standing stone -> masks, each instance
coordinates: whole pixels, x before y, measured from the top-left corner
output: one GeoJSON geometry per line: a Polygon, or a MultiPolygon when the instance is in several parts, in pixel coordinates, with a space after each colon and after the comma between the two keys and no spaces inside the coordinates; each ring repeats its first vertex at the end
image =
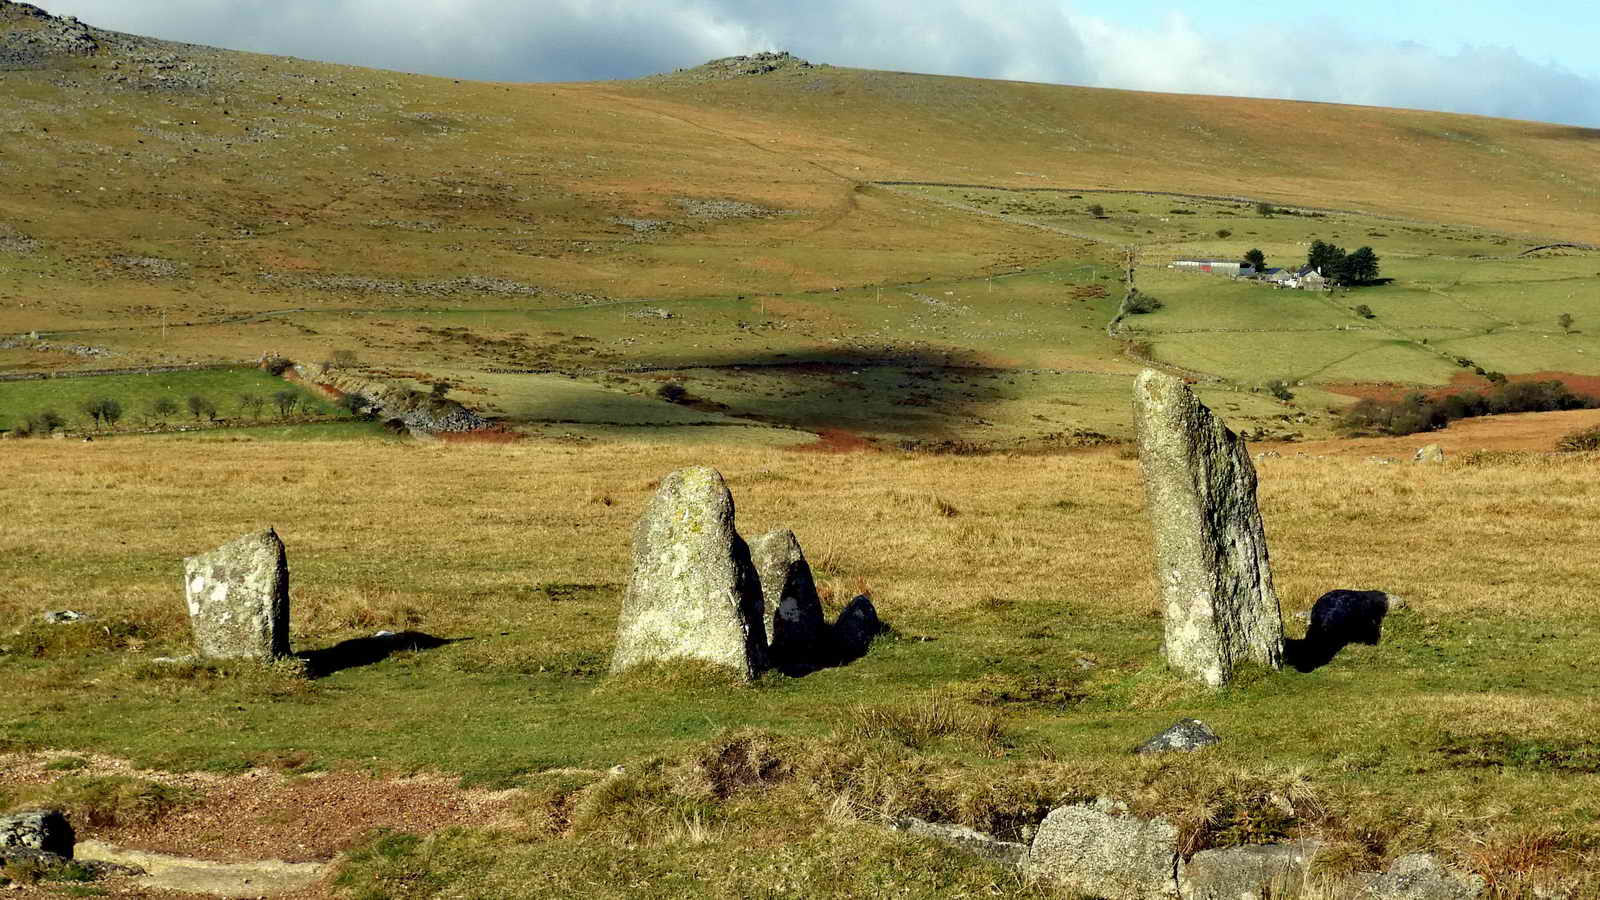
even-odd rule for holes
{"type": "Polygon", "coordinates": [[[832,627],[831,641],[835,658],[840,662],[848,662],[859,658],[867,653],[874,639],[885,630],[869,595],[863,594],[854,598],[839,615],[832,627]]]}
{"type": "Polygon", "coordinates": [[[1166,818],[1144,819],[1130,816],[1124,804],[1102,797],[1094,803],[1061,807],[1051,811],[1035,834],[1027,862],[1028,875],[1073,891],[1079,895],[1116,900],[1177,900],[1178,830],[1166,818]]]}
{"type": "Polygon", "coordinates": [[[784,529],[758,536],[750,544],[752,560],[760,580],[764,601],[765,624],[773,663],[779,665],[816,665],[823,662],[826,650],[827,628],[811,570],[792,531],[784,529]]]}
{"type": "Polygon", "coordinates": [[[263,531],[242,536],[216,549],[185,559],[185,593],[197,650],[201,658],[228,659],[242,658],[268,660],[289,655],[289,593],[288,570],[284,545],[271,527],[263,531]]]}
{"type": "Polygon", "coordinates": [[[690,467],[667,475],[634,531],[632,573],[624,595],[611,671],[617,673],[641,664],[671,659],[695,659],[732,669],[748,680],[767,664],[761,587],[747,545],[734,529],[734,502],[719,472],[707,467],[690,467]]]}
{"type": "Polygon", "coordinates": [[[1228,683],[1237,664],[1246,660],[1281,669],[1284,647],[1281,611],[1273,586],[1263,526],[1256,499],[1256,475],[1244,443],[1206,408],[1180,379],[1147,369],[1135,380],[1134,407],[1140,455],[1154,535],[1158,575],[1165,614],[1164,653],[1170,666],[1213,687],[1228,683]]]}

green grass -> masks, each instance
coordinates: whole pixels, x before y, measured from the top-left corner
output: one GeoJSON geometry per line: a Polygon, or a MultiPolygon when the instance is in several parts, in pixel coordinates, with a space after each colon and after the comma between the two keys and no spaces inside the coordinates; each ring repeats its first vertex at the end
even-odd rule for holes
{"type": "MultiPolygon", "coordinates": [[[[188,412],[187,401],[190,396],[201,396],[216,406],[219,416],[236,422],[250,419],[250,414],[239,408],[239,397],[249,393],[267,400],[260,415],[268,420],[275,415],[271,399],[274,394],[291,389],[300,397],[296,415],[335,415],[338,410],[321,398],[254,367],[235,366],[201,370],[132,375],[64,377],[23,381],[0,382],[0,429],[14,428],[31,415],[51,408],[67,420],[69,430],[94,430],[94,423],[81,408],[84,403],[101,397],[117,400],[123,408],[122,428],[146,427],[161,423],[151,407],[160,397],[172,400],[179,411],[166,419],[172,424],[195,424],[197,419],[188,412]]],[[[203,416],[199,423],[210,424],[203,416]]]]}

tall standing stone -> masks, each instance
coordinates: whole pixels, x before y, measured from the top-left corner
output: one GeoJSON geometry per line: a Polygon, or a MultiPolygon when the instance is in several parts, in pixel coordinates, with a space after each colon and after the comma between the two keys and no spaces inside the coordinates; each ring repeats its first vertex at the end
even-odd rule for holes
{"type": "Polygon", "coordinates": [[[696,659],[732,669],[748,680],[766,665],[767,648],[761,587],[747,546],[734,527],[734,502],[719,472],[707,467],[693,467],[673,472],[665,478],[633,532],[633,569],[624,596],[611,669],[615,674],[640,664],[671,659],[696,659]]]}
{"type": "Polygon", "coordinates": [[[1140,457],[1155,540],[1156,560],[1165,617],[1164,652],[1170,666],[1213,687],[1228,683],[1237,663],[1248,660],[1276,669],[1282,666],[1284,643],[1280,605],[1273,586],[1263,526],[1256,499],[1257,477],[1243,441],[1211,413],[1178,378],[1146,369],[1135,381],[1134,407],[1140,457]]]}
{"type": "Polygon", "coordinates": [[[289,656],[289,593],[288,570],[284,545],[271,528],[239,537],[209,552],[185,559],[185,593],[197,651],[202,658],[231,659],[244,658],[264,660],[289,656]]]}
{"type": "Polygon", "coordinates": [[[762,586],[765,622],[773,663],[781,665],[820,665],[827,654],[828,627],[824,617],[811,569],[793,532],[786,528],[759,536],[750,542],[751,555],[762,586]]]}

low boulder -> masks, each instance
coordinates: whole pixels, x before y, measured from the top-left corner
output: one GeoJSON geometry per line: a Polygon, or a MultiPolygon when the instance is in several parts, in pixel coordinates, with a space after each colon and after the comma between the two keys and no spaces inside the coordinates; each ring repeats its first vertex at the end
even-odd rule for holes
{"type": "Polygon", "coordinates": [[[1445,459],[1445,452],[1438,444],[1432,443],[1419,448],[1414,454],[1413,461],[1417,463],[1442,463],[1445,459]]]}
{"type": "Polygon", "coordinates": [[[1141,755],[1169,752],[1193,752],[1220,743],[1222,739],[1202,721],[1190,717],[1179,721],[1137,747],[1134,752],[1141,755]]]}
{"type": "Polygon", "coordinates": [[[73,855],[76,837],[74,830],[63,813],[59,810],[35,809],[0,816],[0,848],[17,848],[54,854],[70,859],[73,855]]]}
{"type": "Polygon", "coordinates": [[[1115,900],[1173,900],[1178,897],[1176,871],[1178,861],[1177,828],[1165,818],[1143,819],[1129,815],[1125,805],[1102,797],[1094,803],[1061,807],[1051,811],[1035,833],[1025,870],[1030,876],[1082,895],[1115,900]]]}
{"type": "Polygon", "coordinates": [[[1430,853],[1414,853],[1397,858],[1383,874],[1368,876],[1365,887],[1368,895],[1379,900],[1476,900],[1485,893],[1486,883],[1480,876],[1455,871],[1446,867],[1430,853]]]}
{"type": "Polygon", "coordinates": [[[1200,851],[1180,867],[1179,885],[1183,900],[1260,900],[1295,895],[1294,889],[1303,886],[1320,844],[1308,840],[1283,844],[1251,845],[1200,851]]]}

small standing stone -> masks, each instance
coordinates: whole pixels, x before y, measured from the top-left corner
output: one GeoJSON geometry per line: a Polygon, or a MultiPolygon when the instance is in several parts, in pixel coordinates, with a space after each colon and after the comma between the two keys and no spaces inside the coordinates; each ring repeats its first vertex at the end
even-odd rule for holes
{"type": "Polygon", "coordinates": [[[1146,369],[1135,381],[1134,406],[1139,448],[1155,542],[1157,568],[1165,616],[1164,653],[1170,666],[1213,687],[1228,683],[1238,662],[1252,661],[1276,670],[1282,666],[1284,646],[1281,611],[1272,581],[1264,530],[1256,499],[1256,475],[1244,442],[1205,407],[1179,378],[1146,369]]]}
{"type": "Polygon", "coordinates": [[[1143,755],[1167,752],[1191,752],[1220,743],[1222,739],[1202,721],[1191,718],[1181,720],[1137,747],[1134,752],[1143,755]]]}
{"type": "Polygon", "coordinates": [[[760,580],[764,600],[765,622],[773,664],[817,665],[823,661],[826,649],[827,629],[811,569],[792,530],[782,529],[759,536],[750,542],[751,556],[760,580]]]}
{"type": "Polygon", "coordinates": [[[271,527],[263,531],[242,536],[216,549],[185,559],[185,593],[197,650],[202,658],[229,659],[243,658],[267,660],[289,656],[289,576],[284,545],[271,527]]]}
{"type": "Polygon", "coordinates": [[[611,671],[615,674],[641,664],[672,659],[695,659],[730,668],[748,680],[766,665],[767,653],[761,586],[751,560],[749,547],[734,528],[734,502],[720,473],[708,467],[692,467],[673,472],[665,478],[634,530],[632,573],[624,595],[611,671]]]}

